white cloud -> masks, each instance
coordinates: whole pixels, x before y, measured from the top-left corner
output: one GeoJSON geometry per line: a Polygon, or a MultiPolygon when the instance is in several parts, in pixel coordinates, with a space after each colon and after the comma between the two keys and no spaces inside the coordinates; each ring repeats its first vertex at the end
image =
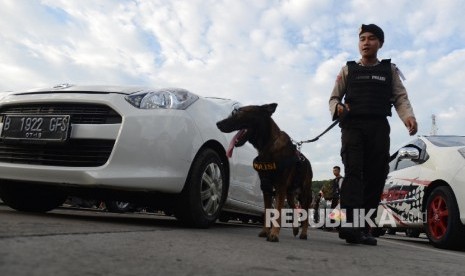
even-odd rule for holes
{"type": "MultiPolygon", "coordinates": [[[[327,102],[337,74],[346,61],[358,58],[357,32],[361,23],[376,23],[385,30],[386,42],[380,53],[380,58],[391,58],[401,69],[407,78],[405,82],[420,125],[420,134],[429,134],[432,113],[436,114],[440,134],[463,134],[464,95],[461,81],[465,66],[465,35],[462,31],[464,3],[458,0],[430,1],[416,1],[400,4],[394,1],[384,0],[371,4],[361,0],[343,1],[293,0],[279,1],[195,0],[191,1],[169,0],[120,1],[0,0],[0,72],[2,79],[0,90],[13,90],[52,85],[65,82],[87,84],[132,84],[184,87],[202,95],[210,95],[237,99],[245,104],[261,104],[276,101],[279,105],[274,117],[278,124],[296,140],[304,140],[315,137],[331,123],[327,102]]],[[[332,165],[341,165],[339,153],[340,132],[337,127],[316,142],[304,145],[302,149],[312,161],[316,179],[330,179],[332,165]]],[[[393,146],[411,138],[395,114],[391,120],[393,146]]]]}

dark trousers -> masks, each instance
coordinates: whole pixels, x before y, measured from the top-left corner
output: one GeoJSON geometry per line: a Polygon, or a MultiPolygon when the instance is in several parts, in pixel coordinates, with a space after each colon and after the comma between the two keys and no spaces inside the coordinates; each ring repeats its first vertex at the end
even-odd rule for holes
{"type": "MultiPolygon", "coordinates": [[[[342,208],[347,210],[347,221],[352,223],[353,219],[352,212],[354,208],[368,210],[378,208],[385,182],[389,169],[390,127],[386,118],[381,118],[369,119],[365,118],[361,119],[348,118],[341,127],[342,136],[341,137],[341,155],[345,170],[344,179],[341,188],[340,202],[342,208]]],[[[376,210],[372,218],[376,218],[376,210]]]]}
{"type": "Polygon", "coordinates": [[[339,196],[335,197],[332,199],[332,200],[330,208],[332,209],[336,208],[339,203],[339,196]]]}

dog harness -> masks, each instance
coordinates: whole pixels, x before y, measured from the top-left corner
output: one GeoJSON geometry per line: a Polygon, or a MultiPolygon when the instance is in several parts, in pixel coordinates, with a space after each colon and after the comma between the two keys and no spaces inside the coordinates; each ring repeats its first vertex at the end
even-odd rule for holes
{"type": "Polygon", "coordinates": [[[277,173],[281,173],[285,169],[296,167],[296,172],[293,178],[292,184],[289,188],[291,191],[299,189],[299,180],[302,173],[303,173],[304,163],[306,160],[305,156],[296,149],[295,145],[291,143],[289,144],[294,148],[296,154],[280,160],[270,160],[270,157],[261,155],[258,155],[253,161],[253,167],[258,173],[261,182],[260,189],[265,193],[274,193],[274,188],[272,183],[272,179],[275,178],[277,173]]]}

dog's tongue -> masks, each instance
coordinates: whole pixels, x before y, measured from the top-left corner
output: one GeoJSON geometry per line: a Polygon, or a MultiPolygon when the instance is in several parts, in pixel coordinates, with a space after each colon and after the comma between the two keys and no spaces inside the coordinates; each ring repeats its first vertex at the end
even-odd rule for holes
{"type": "Polygon", "coordinates": [[[239,131],[234,135],[234,136],[230,142],[229,146],[226,153],[227,157],[230,158],[232,157],[232,155],[236,142],[237,144],[238,138],[247,130],[243,129],[239,131]]]}

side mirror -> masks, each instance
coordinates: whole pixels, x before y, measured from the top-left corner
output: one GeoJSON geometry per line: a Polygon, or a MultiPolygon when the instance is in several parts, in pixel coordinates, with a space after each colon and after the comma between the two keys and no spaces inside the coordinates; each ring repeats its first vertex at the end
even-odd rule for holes
{"type": "Polygon", "coordinates": [[[414,160],[418,160],[420,155],[420,153],[418,149],[414,147],[404,147],[400,149],[398,154],[399,156],[399,160],[405,160],[403,159],[414,160]]]}

